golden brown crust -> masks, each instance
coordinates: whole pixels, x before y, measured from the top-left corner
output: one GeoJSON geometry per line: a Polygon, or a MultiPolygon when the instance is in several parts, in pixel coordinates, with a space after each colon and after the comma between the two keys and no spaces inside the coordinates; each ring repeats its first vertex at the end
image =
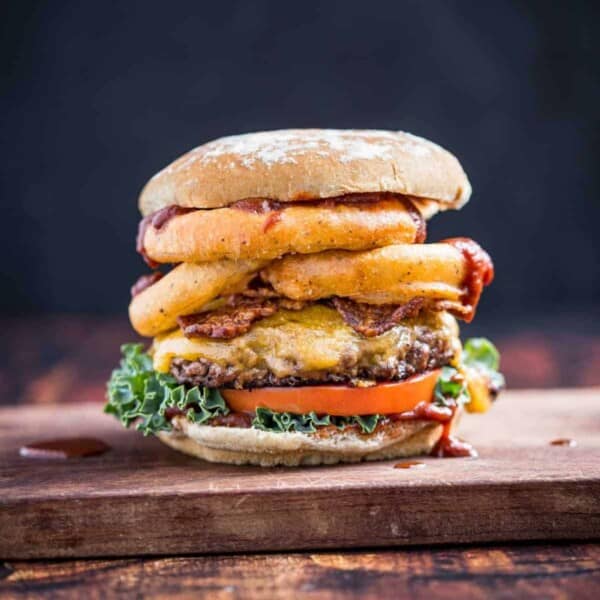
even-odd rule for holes
{"type": "Polygon", "coordinates": [[[232,261],[223,260],[207,263],[196,264],[190,263],[181,263],[161,279],[132,298],[129,308],[129,315],[132,326],[141,335],[150,337],[177,326],[177,317],[197,312],[219,295],[235,293],[244,287],[249,279],[264,263],[259,261],[232,261]]]}
{"type": "Polygon", "coordinates": [[[143,336],[154,336],[177,326],[177,317],[206,310],[211,302],[220,296],[241,290],[252,275],[260,271],[262,278],[273,286],[277,293],[292,300],[309,301],[339,296],[370,304],[404,304],[417,297],[442,303],[435,308],[461,312],[462,283],[465,277],[467,265],[461,252],[449,244],[400,244],[361,252],[329,251],[306,255],[288,255],[274,262],[224,260],[205,263],[182,263],[157,282],[133,298],[129,307],[130,319],[135,330],[143,336]]]}
{"type": "Polygon", "coordinates": [[[217,139],[188,152],[152,178],[142,191],[139,202],[141,213],[146,215],[170,205],[203,208],[223,207],[244,198],[269,198],[283,202],[332,197],[353,193],[392,192],[435,200],[441,209],[459,208],[468,201],[471,190],[469,182],[457,159],[443,148],[424,139],[402,132],[367,130],[339,130],[297,129],[254,133],[217,139]]]}
{"type": "Polygon", "coordinates": [[[411,245],[393,245],[361,252],[329,251],[311,255],[286,256],[267,265],[261,272],[261,276],[281,295],[296,300],[314,300],[336,296],[348,297],[356,301],[372,304],[401,304],[418,297],[459,303],[462,292],[462,283],[465,277],[467,265],[461,252],[448,244],[415,244],[411,245]]]}
{"type": "Polygon", "coordinates": [[[212,462],[246,465],[274,466],[278,465],[293,466],[360,462],[364,460],[381,460],[429,454],[442,435],[443,426],[434,422],[421,420],[396,423],[391,430],[365,436],[354,432],[340,432],[328,437],[297,433],[274,433],[251,429],[202,426],[192,424],[183,418],[177,418],[177,430],[169,433],[161,432],[159,437],[164,443],[181,452],[212,462]]]}
{"type": "Polygon", "coordinates": [[[378,202],[354,202],[324,205],[291,205],[280,211],[255,212],[231,207],[196,211],[173,218],[160,231],[151,226],[146,229],[144,240],[145,251],[152,260],[161,263],[200,262],[224,259],[274,259],[289,253],[314,253],[329,249],[360,250],[394,244],[416,242],[420,234],[420,220],[416,209],[410,210],[402,199],[389,195],[384,195],[378,202]]]}

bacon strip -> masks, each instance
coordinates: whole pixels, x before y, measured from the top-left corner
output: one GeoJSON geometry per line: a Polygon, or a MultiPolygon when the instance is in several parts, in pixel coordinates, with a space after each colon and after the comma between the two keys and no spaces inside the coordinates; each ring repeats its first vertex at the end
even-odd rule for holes
{"type": "MultiPolygon", "coordinates": [[[[300,310],[310,303],[302,301],[296,301],[281,297],[269,286],[261,284],[259,280],[253,280],[245,291],[228,297],[226,306],[215,310],[178,317],[178,323],[186,337],[207,337],[219,339],[231,339],[247,332],[253,323],[273,314],[279,309],[300,310]]],[[[425,307],[426,301],[422,298],[416,298],[403,305],[372,305],[360,303],[345,298],[335,297],[328,301],[338,312],[346,324],[365,337],[373,337],[382,334],[397,325],[404,319],[414,317],[425,307]]]]}
{"type": "Polygon", "coordinates": [[[177,321],[186,337],[206,337],[222,339],[230,339],[247,332],[254,322],[274,314],[278,308],[278,303],[269,300],[257,299],[253,300],[248,299],[233,306],[228,306],[212,311],[182,316],[178,317],[177,321]]]}
{"type": "Polygon", "coordinates": [[[373,337],[384,333],[400,323],[404,319],[417,316],[425,304],[425,298],[415,298],[405,304],[399,305],[384,304],[380,305],[373,305],[355,302],[349,299],[338,297],[333,297],[331,302],[346,323],[357,332],[367,337],[373,337]]]}

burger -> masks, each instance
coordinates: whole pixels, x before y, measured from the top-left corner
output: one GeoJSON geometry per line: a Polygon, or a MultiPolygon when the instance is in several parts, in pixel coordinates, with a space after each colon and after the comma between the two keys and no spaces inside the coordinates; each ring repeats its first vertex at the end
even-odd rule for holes
{"type": "Polygon", "coordinates": [[[141,191],[137,249],[152,270],[133,285],[129,316],[136,333],[153,339],[147,351],[140,343],[122,346],[123,359],[109,380],[105,411],[181,452],[214,462],[269,466],[330,464],[431,454],[437,456],[474,456],[475,450],[454,435],[462,411],[485,412],[503,386],[497,349],[483,337],[460,343],[457,320],[472,321],[484,286],[492,282],[494,271],[489,255],[473,240],[460,237],[426,244],[426,221],[439,211],[461,208],[469,199],[471,186],[456,157],[437,145],[408,133],[391,131],[294,129],[225,137],[194,148],[153,177],[141,191]]]}

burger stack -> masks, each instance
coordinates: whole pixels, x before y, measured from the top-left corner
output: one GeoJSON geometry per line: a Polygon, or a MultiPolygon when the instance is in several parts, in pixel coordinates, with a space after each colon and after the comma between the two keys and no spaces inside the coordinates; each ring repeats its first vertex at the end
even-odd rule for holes
{"type": "Polygon", "coordinates": [[[473,240],[459,237],[426,244],[426,220],[439,211],[463,207],[472,190],[457,158],[439,146],[404,132],[306,129],[263,132],[222,138],[193,149],[153,177],[142,191],[139,203],[142,215],[136,247],[152,270],[133,285],[129,316],[135,331],[153,340],[147,349],[137,343],[123,346],[123,359],[109,381],[106,411],[182,452],[215,462],[268,465],[326,464],[427,454],[439,456],[475,456],[475,450],[454,435],[463,407],[476,412],[485,411],[503,386],[496,348],[483,337],[460,343],[457,320],[472,321],[483,289],[493,278],[493,265],[487,253],[473,240]]]}

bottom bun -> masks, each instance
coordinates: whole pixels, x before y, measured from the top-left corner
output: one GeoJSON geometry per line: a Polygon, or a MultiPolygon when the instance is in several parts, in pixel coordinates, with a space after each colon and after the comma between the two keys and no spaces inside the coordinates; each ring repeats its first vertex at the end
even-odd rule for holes
{"type": "Polygon", "coordinates": [[[440,423],[425,420],[399,421],[388,424],[375,433],[366,435],[351,431],[331,431],[327,435],[298,433],[275,433],[249,428],[197,425],[182,417],[176,417],[173,421],[174,431],[158,433],[158,437],[167,445],[186,454],[212,462],[241,465],[248,464],[266,466],[284,465],[289,466],[312,465],[358,462],[364,460],[380,460],[429,454],[442,435],[443,427],[440,423]]]}

